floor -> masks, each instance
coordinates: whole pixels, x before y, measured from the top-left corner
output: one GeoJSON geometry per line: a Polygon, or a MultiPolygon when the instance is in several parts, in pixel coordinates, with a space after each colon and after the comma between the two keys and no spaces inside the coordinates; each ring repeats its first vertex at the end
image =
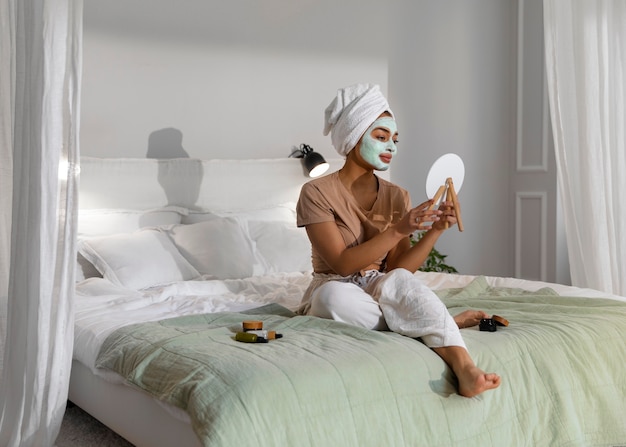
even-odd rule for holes
{"type": "Polygon", "coordinates": [[[62,423],[59,435],[56,440],[55,447],[133,447],[133,445],[82,410],[77,406],[69,403],[62,423]]]}

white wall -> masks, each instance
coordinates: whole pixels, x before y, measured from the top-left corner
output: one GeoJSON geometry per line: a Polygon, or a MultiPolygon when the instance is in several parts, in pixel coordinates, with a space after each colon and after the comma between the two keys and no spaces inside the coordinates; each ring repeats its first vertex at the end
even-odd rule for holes
{"type": "Polygon", "coordinates": [[[322,137],[323,111],[339,87],[355,82],[381,83],[399,120],[401,147],[390,177],[410,191],[415,205],[425,199],[424,184],[428,167],[438,156],[451,151],[463,156],[467,175],[460,195],[466,232],[449,231],[437,246],[462,273],[513,276],[513,239],[508,214],[511,210],[509,177],[514,158],[516,89],[515,77],[517,0],[482,0],[416,1],[408,0],[240,0],[220,3],[212,0],[154,0],[112,1],[85,0],[84,55],[81,150],[84,155],[107,157],[146,157],[150,140],[151,156],[188,156],[198,158],[267,158],[288,156],[293,146],[305,142],[327,156],[335,156],[328,137],[322,137]]]}
{"type": "Polygon", "coordinates": [[[402,148],[391,178],[408,186],[415,204],[425,199],[424,180],[431,164],[440,156],[448,152],[456,152],[464,160],[466,172],[463,187],[459,194],[465,232],[449,231],[439,240],[438,249],[448,255],[447,261],[463,273],[512,276],[512,234],[509,223],[509,176],[515,141],[515,32],[516,2],[497,0],[407,2],[406,10],[399,18],[401,33],[390,63],[389,96],[397,113],[402,148]]]}
{"type": "Polygon", "coordinates": [[[374,16],[373,1],[327,1],[240,0],[228,2],[209,0],[106,0],[85,0],[84,61],[81,136],[81,152],[86,155],[104,157],[145,157],[150,146],[152,157],[180,155],[198,158],[218,158],[281,157],[290,155],[292,147],[305,142],[327,156],[336,156],[328,139],[322,135],[324,110],[339,87],[357,82],[373,82],[387,88],[387,47],[380,33],[369,32],[368,22],[375,20],[382,32],[388,19],[374,16]],[[168,145],[179,149],[166,153],[168,145]]]}

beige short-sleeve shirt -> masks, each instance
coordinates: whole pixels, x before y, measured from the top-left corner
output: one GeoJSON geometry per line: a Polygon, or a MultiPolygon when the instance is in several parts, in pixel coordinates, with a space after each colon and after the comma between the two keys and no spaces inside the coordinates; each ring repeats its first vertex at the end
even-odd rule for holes
{"type": "MultiPolygon", "coordinates": [[[[341,182],[337,171],[326,176],[312,180],[303,185],[297,205],[297,225],[302,228],[310,224],[335,221],[347,247],[355,246],[368,240],[398,221],[409,211],[411,206],[408,192],[402,188],[378,176],[378,195],[371,209],[366,211],[358,203],[352,194],[341,182]]],[[[332,270],[313,248],[312,253],[312,265],[315,272],[331,272],[332,270]]],[[[381,267],[386,255],[377,260],[376,264],[381,267]]]]}

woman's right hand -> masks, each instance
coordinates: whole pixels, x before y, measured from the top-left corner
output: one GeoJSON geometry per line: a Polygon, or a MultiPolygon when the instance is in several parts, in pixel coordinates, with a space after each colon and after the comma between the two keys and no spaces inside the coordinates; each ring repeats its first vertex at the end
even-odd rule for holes
{"type": "Polygon", "coordinates": [[[429,209],[433,203],[432,199],[418,205],[409,211],[396,225],[396,229],[403,234],[409,235],[416,231],[422,231],[431,230],[433,223],[434,223],[440,220],[440,216],[443,212],[438,209],[429,209]]]}

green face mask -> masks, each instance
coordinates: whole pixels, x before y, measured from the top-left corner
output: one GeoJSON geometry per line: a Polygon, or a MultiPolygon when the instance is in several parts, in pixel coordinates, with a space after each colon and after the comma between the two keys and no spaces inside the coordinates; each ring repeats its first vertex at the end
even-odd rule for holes
{"type": "Polygon", "coordinates": [[[368,129],[362,137],[360,148],[360,154],[364,160],[377,170],[383,171],[388,169],[392,158],[397,153],[397,148],[393,140],[394,135],[397,133],[397,126],[395,120],[390,117],[384,117],[376,120],[368,129]],[[376,136],[372,136],[373,131],[378,128],[382,128],[388,131],[387,137],[383,139],[377,134],[382,133],[378,131],[376,136]]]}

